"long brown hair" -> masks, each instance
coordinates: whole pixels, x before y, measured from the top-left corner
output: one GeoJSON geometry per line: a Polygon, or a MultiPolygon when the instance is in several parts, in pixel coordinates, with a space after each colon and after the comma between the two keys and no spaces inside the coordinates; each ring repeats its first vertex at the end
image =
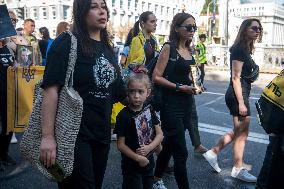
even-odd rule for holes
{"type": "Polygon", "coordinates": [[[69,26],[70,28],[70,24],[67,22],[63,22],[65,21],[61,22],[57,25],[56,36],[57,38],[62,32],[67,31],[67,27],[69,26]]]}
{"type": "Polygon", "coordinates": [[[139,26],[139,24],[141,28],[142,22],[146,23],[148,21],[149,17],[149,16],[153,14],[154,16],[154,13],[150,11],[145,11],[147,12],[143,12],[139,17],[139,20],[135,22],[137,23],[134,24],[133,30],[132,28],[133,36],[134,37],[136,37],[139,33],[140,31],[139,26]]]}
{"type": "MultiPolygon", "coordinates": [[[[252,54],[253,51],[255,47],[254,46],[254,40],[252,41],[248,44],[247,30],[248,30],[252,23],[253,21],[258,22],[259,26],[262,28],[261,22],[257,19],[255,18],[251,18],[243,21],[241,25],[236,38],[234,42],[234,43],[230,49],[237,47],[235,46],[239,46],[244,49],[246,49],[244,50],[250,54],[252,54]]],[[[255,41],[260,42],[261,42],[263,33],[262,29],[261,29],[257,40],[255,41]]]]}
{"type": "MultiPolygon", "coordinates": [[[[73,24],[72,31],[79,36],[79,39],[81,43],[83,55],[89,57],[95,56],[96,52],[92,45],[92,41],[89,35],[88,29],[87,27],[86,18],[88,13],[91,8],[91,4],[92,0],[74,0],[73,5],[73,16],[74,20],[73,24]]],[[[107,28],[103,28],[100,32],[101,41],[111,50],[112,50],[112,44],[110,41],[109,32],[108,34],[107,28]]],[[[109,12],[108,8],[106,8],[107,14],[107,18],[109,21],[109,12]]],[[[106,0],[103,0],[105,4],[106,4],[106,0]]]]}
{"type": "MultiPolygon", "coordinates": [[[[180,41],[180,37],[179,35],[177,31],[176,33],[176,28],[181,26],[182,23],[189,18],[193,18],[195,21],[195,18],[190,14],[182,12],[183,13],[177,13],[174,17],[171,24],[170,33],[169,39],[171,43],[172,43],[178,48],[180,41]]],[[[191,48],[190,47],[191,40],[187,40],[185,45],[186,45],[187,48],[191,48]]]]}

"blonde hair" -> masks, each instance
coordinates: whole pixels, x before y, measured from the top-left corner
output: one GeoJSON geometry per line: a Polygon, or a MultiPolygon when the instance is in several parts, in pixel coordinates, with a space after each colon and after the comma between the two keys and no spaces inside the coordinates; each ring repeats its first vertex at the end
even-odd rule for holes
{"type": "Polygon", "coordinates": [[[147,89],[151,89],[151,82],[149,76],[144,72],[142,71],[138,73],[132,72],[130,72],[129,76],[126,83],[127,89],[129,88],[130,83],[136,81],[143,82],[145,85],[147,89]]]}

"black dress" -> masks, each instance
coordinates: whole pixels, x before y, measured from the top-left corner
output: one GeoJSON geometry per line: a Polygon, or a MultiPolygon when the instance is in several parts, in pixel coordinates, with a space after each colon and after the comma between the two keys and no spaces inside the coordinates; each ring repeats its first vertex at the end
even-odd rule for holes
{"type": "Polygon", "coordinates": [[[240,116],[239,111],[239,104],[234,91],[232,80],[232,66],[233,60],[237,60],[243,62],[243,64],[240,81],[241,82],[242,94],[245,106],[246,106],[247,110],[247,116],[250,116],[251,112],[250,111],[249,99],[251,87],[251,83],[242,77],[248,76],[250,75],[254,65],[255,64],[251,57],[252,56],[241,47],[239,46],[235,46],[237,47],[232,47],[230,50],[231,55],[230,58],[230,64],[231,76],[230,83],[226,92],[225,99],[226,104],[230,111],[230,114],[234,116],[240,116]]]}

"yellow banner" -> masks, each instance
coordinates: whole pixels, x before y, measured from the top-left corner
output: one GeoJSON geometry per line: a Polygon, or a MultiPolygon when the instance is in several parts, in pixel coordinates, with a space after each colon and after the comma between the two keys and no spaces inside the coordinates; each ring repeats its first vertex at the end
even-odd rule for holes
{"type": "Polygon", "coordinates": [[[10,67],[8,68],[7,75],[7,82],[8,80],[7,87],[7,133],[12,132],[23,132],[27,126],[29,119],[29,117],[32,111],[33,100],[34,90],[35,84],[42,79],[44,71],[44,66],[32,66],[28,68],[20,67],[15,71],[10,67]]]}
{"type": "Polygon", "coordinates": [[[282,70],[277,77],[274,78],[265,88],[262,94],[263,98],[264,97],[271,102],[283,110],[284,110],[284,70],[282,70]]]}

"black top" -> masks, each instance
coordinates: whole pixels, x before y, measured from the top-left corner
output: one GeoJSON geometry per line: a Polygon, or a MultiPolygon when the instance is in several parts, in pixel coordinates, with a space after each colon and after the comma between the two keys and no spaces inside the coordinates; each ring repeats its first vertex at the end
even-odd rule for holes
{"type": "Polygon", "coordinates": [[[0,84],[0,91],[1,93],[4,92],[6,93],[7,89],[7,68],[13,64],[14,60],[14,58],[7,46],[8,45],[6,45],[1,48],[0,49],[0,84]]]}
{"type": "MultiPolygon", "coordinates": [[[[93,40],[92,43],[99,54],[92,57],[87,57],[82,54],[80,40],[78,40],[77,59],[74,71],[74,88],[83,99],[83,115],[79,134],[82,135],[86,139],[99,141],[105,143],[109,143],[111,134],[110,121],[113,103],[123,100],[126,96],[126,92],[117,64],[115,63],[112,50],[108,49],[104,43],[93,40]]],[[[47,58],[47,62],[42,87],[45,88],[56,84],[61,86],[64,85],[69,55],[71,38],[70,38],[69,34],[61,34],[52,44],[47,58]]]]}
{"type": "MultiPolygon", "coordinates": [[[[191,86],[192,82],[189,76],[191,70],[190,65],[194,65],[195,64],[195,60],[192,55],[192,60],[186,60],[181,56],[173,45],[171,45],[170,56],[165,72],[167,72],[167,76],[165,76],[168,80],[174,83],[178,83],[178,84],[191,86]]],[[[165,88],[163,91],[163,97],[165,102],[180,103],[181,103],[186,105],[191,102],[192,96],[191,94],[187,94],[182,92],[178,92],[178,91],[172,89],[172,90],[165,88]]]]}
{"type": "MultiPolygon", "coordinates": [[[[159,120],[156,114],[153,110],[151,106],[146,106],[140,111],[136,112],[132,111],[129,107],[126,107],[118,114],[114,131],[119,137],[125,137],[125,143],[132,151],[136,152],[136,149],[140,148],[140,145],[147,144],[151,143],[155,136],[155,125],[159,125],[159,120]]],[[[122,165],[121,163],[123,173],[133,170],[145,170],[154,168],[154,160],[152,155],[148,157],[150,164],[144,168],[141,168],[137,162],[133,160],[122,154],[122,165]]]]}
{"type": "Polygon", "coordinates": [[[151,39],[146,39],[144,46],[144,48],[146,59],[145,65],[149,65],[148,64],[154,57],[155,56],[156,42],[153,38],[149,38],[151,39]]]}
{"type": "MultiPolygon", "coordinates": [[[[231,76],[230,83],[232,86],[232,61],[235,60],[243,62],[243,65],[241,74],[241,81],[242,83],[246,81],[243,79],[242,78],[244,76],[248,76],[250,75],[255,64],[250,54],[243,49],[243,48],[239,46],[235,46],[230,49],[231,56],[230,54],[230,64],[231,76]]],[[[246,83],[248,83],[247,81],[246,83]]]]}
{"type": "Polygon", "coordinates": [[[48,44],[48,41],[46,40],[40,40],[39,42],[39,46],[42,57],[42,59],[46,59],[46,52],[48,44]]]}

